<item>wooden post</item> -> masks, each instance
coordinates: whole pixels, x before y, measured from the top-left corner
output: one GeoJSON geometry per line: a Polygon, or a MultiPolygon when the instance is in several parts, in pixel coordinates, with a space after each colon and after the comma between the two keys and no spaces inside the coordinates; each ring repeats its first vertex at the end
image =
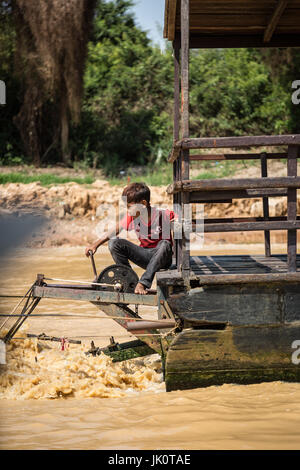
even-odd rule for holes
{"type": "MultiPolygon", "coordinates": [[[[173,137],[174,141],[179,140],[180,136],[180,37],[177,32],[173,43],[174,61],[174,122],[173,137]]],[[[181,180],[181,156],[173,163],[173,182],[181,180]]],[[[174,240],[175,260],[178,271],[179,269],[179,240],[174,240]]],[[[180,198],[180,194],[173,194],[173,208],[175,208],[175,213],[178,208],[180,198]]]]}
{"type": "MultiPolygon", "coordinates": [[[[293,272],[297,271],[297,229],[289,229],[288,232],[287,248],[288,254],[288,271],[293,272]]],[[[297,217],[297,188],[288,188],[287,203],[287,221],[296,221],[297,217]]],[[[288,150],[287,175],[295,177],[297,176],[297,159],[299,155],[299,146],[295,145],[289,145],[288,150]]]]}
{"type": "MultiPolygon", "coordinates": [[[[181,109],[182,127],[182,138],[189,138],[189,37],[190,33],[189,28],[189,0],[181,0],[181,95],[182,105],[181,109]]],[[[186,225],[184,220],[184,224],[182,234],[182,240],[180,240],[181,250],[179,264],[181,264],[183,278],[189,276],[190,262],[190,256],[189,235],[185,231],[186,225]]],[[[182,179],[189,179],[189,149],[184,149],[182,153],[181,169],[182,179]]],[[[185,205],[189,204],[189,193],[181,193],[181,201],[182,217],[185,218],[184,209],[185,205]]]]}
{"type": "MultiPolygon", "coordinates": [[[[271,257],[270,240],[270,233],[269,229],[264,231],[265,249],[265,256],[269,257],[270,255],[271,257]]],[[[263,177],[267,177],[267,157],[266,153],[262,153],[261,156],[261,176],[263,177]]],[[[269,200],[267,196],[263,196],[263,216],[266,221],[269,217],[269,200]]]]}

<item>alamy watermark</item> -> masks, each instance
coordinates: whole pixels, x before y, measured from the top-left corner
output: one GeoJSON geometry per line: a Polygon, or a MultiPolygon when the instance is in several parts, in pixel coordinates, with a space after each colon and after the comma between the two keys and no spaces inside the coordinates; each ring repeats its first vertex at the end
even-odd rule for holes
{"type": "Polygon", "coordinates": [[[292,82],[292,88],[296,90],[292,93],[291,99],[293,104],[298,105],[300,102],[300,80],[296,80],[292,82]]]}
{"type": "Polygon", "coordinates": [[[0,105],[5,105],[6,103],[6,85],[4,81],[0,80],[0,105]]]}
{"type": "Polygon", "coordinates": [[[122,233],[122,238],[135,239],[138,233],[139,238],[148,238],[150,234],[151,240],[160,239],[170,239],[171,232],[173,232],[173,238],[178,241],[184,237],[187,243],[191,243],[196,244],[198,249],[204,245],[204,204],[196,204],[193,213],[191,204],[186,204],[182,205],[178,204],[173,205],[174,218],[172,221],[167,212],[167,205],[151,206],[150,224],[140,223],[149,218],[145,208],[142,204],[135,204],[124,212],[124,207],[120,199],[117,205],[111,204],[102,204],[97,208],[96,215],[101,218],[95,229],[97,236],[102,237],[104,233],[110,233],[110,238],[114,238],[117,234],[115,230],[117,221],[122,229],[126,229],[122,233]],[[159,222],[159,212],[164,214],[159,222]]]}
{"type": "Polygon", "coordinates": [[[296,349],[295,350],[292,355],[291,360],[294,365],[299,365],[300,363],[300,340],[294,340],[291,346],[292,349],[296,349]]]}

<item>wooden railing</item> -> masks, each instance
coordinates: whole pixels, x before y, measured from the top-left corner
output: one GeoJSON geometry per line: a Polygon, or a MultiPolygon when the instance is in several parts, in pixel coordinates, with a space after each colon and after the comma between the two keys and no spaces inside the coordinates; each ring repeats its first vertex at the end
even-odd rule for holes
{"type": "MultiPolygon", "coordinates": [[[[173,195],[173,202],[180,205],[192,203],[212,203],[231,202],[235,198],[254,198],[261,197],[263,204],[263,217],[258,218],[222,219],[204,220],[204,232],[251,231],[263,230],[265,242],[265,256],[271,256],[270,235],[270,230],[288,230],[287,250],[288,260],[288,272],[296,272],[297,236],[297,231],[300,227],[300,222],[297,216],[297,190],[300,186],[300,179],[297,175],[297,160],[300,156],[300,134],[294,135],[203,138],[185,138],[174,142],[169,161],[173,162],[174,172],[174,182],[166,188],[168,193],[173,195]],[[192,161],[219,160],[246,160],[257,159],[261,160],[261,178],[236,178],[206,179],[198,180],[184,179],[183,174],[189,174],[189,166],[192,161]],[[211,154],[189,155],[189,149],[234,148],[268,147],[270,146],[287,146],[287,151],[272,153],[249,153],[211,154]],[[269,197],[282,197],[287,196],[287,217],[269,217],[269,197]],[[267,160],[272,159],[282,159],[287,158],[287,177],[268,177],[267,160]]],[[[189,248],[186,237],[183,233],[183,240],[176,240],[176,257],[178,270],[189,270],[189,248]]],[[[194,220],[193,228],[197,226],[194,220]]]]}

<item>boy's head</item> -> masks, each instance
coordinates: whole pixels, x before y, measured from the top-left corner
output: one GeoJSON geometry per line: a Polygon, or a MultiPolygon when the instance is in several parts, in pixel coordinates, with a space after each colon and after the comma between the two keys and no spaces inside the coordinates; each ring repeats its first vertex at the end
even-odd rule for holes
{"type": "Polygon", "coordinates": [[[136,216],[140,215],[140,211],[138,206],[146,208],[150,207],[150,190],[148,186],[144,183],[132,183],[124,188],[122,195],[122,200],[126,203],[128,211],[130,212],[132,216],[136,216]]]}

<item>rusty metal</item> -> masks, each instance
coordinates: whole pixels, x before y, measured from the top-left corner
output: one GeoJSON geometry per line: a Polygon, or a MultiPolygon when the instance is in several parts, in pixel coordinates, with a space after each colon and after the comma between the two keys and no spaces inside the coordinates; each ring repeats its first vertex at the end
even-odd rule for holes
{"type": "Polygon", "coordinates": [[[114,342],[114,338],[111,336],[110,343],[107,347],[102,348],[96,347],[94,341],[91,342],[91,348],[84,354],[95,356],[100,355],[102,352],[107,355],[113,358],[113,362],[124,360],[136,357],[140,357],[151,354],[157,352],[140,340],[136,340],[119,344],[114,342]],[[134,351],[130,358],[127,353],[128,350],[134,351]]]}
{"type": "Polygon", "coordinates": [[[92,266],[95,278],[94,277],[94,282],[97,282],[98,276],[95,264],[94,257],[92,250],[89,250],[88,252],[89,256],[91,259],[92,266]]]}
{"type": "Polygon", "coordinates": [[[133,321],[129,323],[128,322],[127,329],[129,332],[136,331],[152,329],[154,328],[159,329],[163,329],[174,328],[176,325],[176,321],[168,320],[148,321],[144,320],[146,321],[133,321]]]}
{"type": "Polygon", "coordinates": [[[26,336],[29,338],[36,338],[39,340],[47,341],[60,342],[64,339],[68,341],[68,343],[73,344],[81,344],[81,341],[79,340],[72,340],[72,339],[56,337],[47,335],[44,333],[42,333],[38,335],[34,334],[29,334],[29,332],[26,336]]]}
{"type": "Polygon", "coordinates": [[[107,267],[102,271],[98,277],[97,282],[99,284],[103,283],[107,284],[111,286],[110,290],[114,290],[118,292],[133,293],[137,284],[139,280],[138,276],[132,268],[126,266],[120,265],[115,264],[107,267]]]}

